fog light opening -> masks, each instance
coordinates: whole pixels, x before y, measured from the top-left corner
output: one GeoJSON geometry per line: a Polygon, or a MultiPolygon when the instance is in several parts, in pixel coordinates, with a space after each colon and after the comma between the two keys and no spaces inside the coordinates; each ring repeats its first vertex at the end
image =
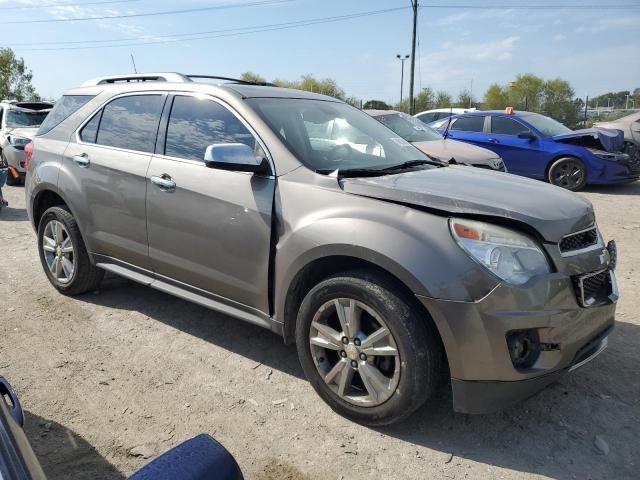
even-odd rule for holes
{"type": "Polygon", "coordinates": [[[516,369],[531,368],[538,358],[540,350],[540,346],[536,330],[511,331],[507,336],[507,344],[512,363],[516,369]]]}

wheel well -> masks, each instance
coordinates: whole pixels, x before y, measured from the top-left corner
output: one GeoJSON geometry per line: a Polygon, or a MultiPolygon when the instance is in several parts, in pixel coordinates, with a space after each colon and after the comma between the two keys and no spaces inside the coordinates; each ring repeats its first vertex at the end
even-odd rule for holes
{"type": "MultiPolygon", "coordinates": [[[[303,300],[309,291],[316,285],[328,277],[344,272],[360,270],[378,274],[394,286],[399,289],[406,301],[411,303],[417,310],[423,312],[425,321],[432,322],[434,331],[438,331],[429,312],[422,303],[417,300],[413,292],[398,278],[383,268],[371,262],[354,257],[344,256],[329,256],[314,261],[308,264],[297,273],[289,288],[285,302],[284,313],[284,325],[283,332],[285,343],[290,344],[295,343],[295,333],[298,311],[303,300]]],[[[442,338],[438,340],[442,343],[442,338]]]]}
{"type": "Polygon", "coordinates": [[[50,190],[46,190],[39,193],[36,197],[34,201],[32,216],[36,228],[38,227],[41,217],[48,208],[55,206],[66,205],[66,202],[56,193],[50,190]]]}

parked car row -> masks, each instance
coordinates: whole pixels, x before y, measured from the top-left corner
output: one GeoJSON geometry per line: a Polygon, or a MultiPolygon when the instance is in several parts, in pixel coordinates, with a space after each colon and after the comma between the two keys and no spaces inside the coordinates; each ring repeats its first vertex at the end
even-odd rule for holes
{"type": "Polygon", "coordinates": [[[460,164],[500,171],[507,171],[500,156],[489,150],[471,145],[448,138],[443,137],[440,133],[432,129],[416,118],[401,112],[382,110],[364,110],[370,115],[429,156],[453,164],[460,164]]]}
{"type": "MultiPolygon", "coordinates": [[[[490,412],[525,398],[597,356],[604,349],[613,326],[617,298],[615,242],[605,243],[590,203],[574,193],[544,183],[491,170],[450,163],[477,150],[462,151],[455,141],[473,124],[479,136],[498,135],[495,129],[515,121],[501,139],[503,159],[512,159],[511,143],[536,144],[541,151],[550,142],[576,155],[582,139],[533,114],[467,113],[453,117],[443,140],[399,114],[378,115],[379,121],[337,99],[317,94],[210,76],[218,85],[173,72],[98,78],[66,92],[47,116],[27,150],[26,209],[35,230],[41,265],[50,283],[64,295],[77,295],[96,290],[106,270],[276,332],[288,343],[295,343],[303,370],[320,397],[338,413],[366,425],[386,425],[407,417],[430,397],[446,372],[450,376],[454,410],[470,413],[490,412]]],[[[602,150],[617,145],[618,137],[597,133],[602,150]]],[[[507,162],[508,169],[528,173],[527,167],[507,162]]],[[[589,144],[589,154],[600,160],[601,151],[589,144]]]]}
{"type": "Polygon", "coordinates": [[[597,127],[574,131],[553,119],[540,114],[528,112],[516,112],[509,108],[504,111],[477,111],[458,114],[428,123],[448,139],[454,139],[491,150],[501,157],[510,173],[546,181],[560,187],[575,191],[582,189],[587,185],[622,183],[636,181],[640,176],[640,163],[636,141],[640,131],[640,124],[635,117],[608,126],[625,127],[625,134],[621,129],[597,127]]]}

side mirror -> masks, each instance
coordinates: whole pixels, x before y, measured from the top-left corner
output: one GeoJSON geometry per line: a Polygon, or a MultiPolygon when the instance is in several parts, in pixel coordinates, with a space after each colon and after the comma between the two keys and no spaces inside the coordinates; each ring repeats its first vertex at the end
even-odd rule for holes
{"type": "Polygon", "coordinates": [[[236,171],[259,173],[266,173],[270,171],[270,165],[266,159],[256,155],[251,147],[245,144],[239,143],[224,143],[220,144],[213,144],[206,147],[204,158],[205,165],[211,168],[236,171]]]}
{"type": "Polygon", "coordinates": [[[529,130],[524,130],[526,131],[519,132],[517,135],[518,138],[525,139],[532,141],[536,139],[537,138],[535,134],[531,131],[529,130]]]}

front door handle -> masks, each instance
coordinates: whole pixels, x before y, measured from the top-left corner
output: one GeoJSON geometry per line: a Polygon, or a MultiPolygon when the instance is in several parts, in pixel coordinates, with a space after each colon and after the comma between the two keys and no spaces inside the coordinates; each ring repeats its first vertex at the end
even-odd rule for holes
{"type": "Polygon", "coordinates": [[[81,167],[87,167],[90,165],[90,161],[88,155],[86,154],[80,154],[82,155],[77,155],[73,156],[73,160],[75,163],[81,167]]]}
{"type": "Polygon", "coordinates": [[[176,184],[170,176],[166,174],[163,174],[159,176],[151,176],[150,181],[161,189],[166,191],[170,191],[175,190],[176,184]]]}

